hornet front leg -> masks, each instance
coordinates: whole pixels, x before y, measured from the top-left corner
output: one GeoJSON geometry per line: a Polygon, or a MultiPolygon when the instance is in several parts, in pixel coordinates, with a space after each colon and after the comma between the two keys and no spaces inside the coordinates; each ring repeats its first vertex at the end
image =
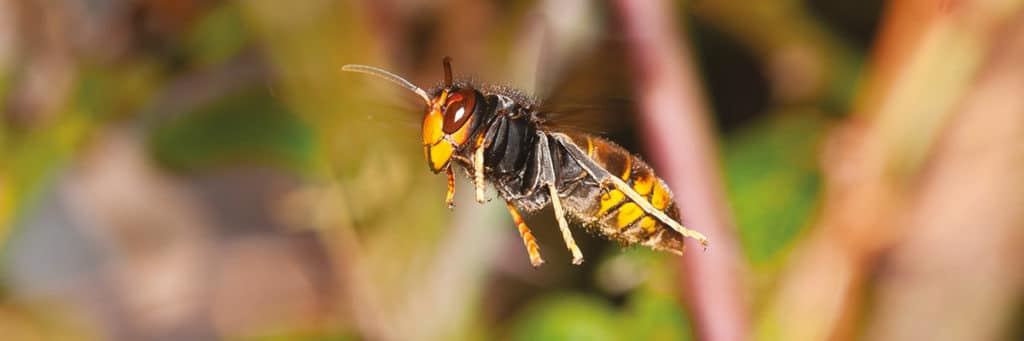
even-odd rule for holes
{"type": "Polygon", "coordinates": [[[476,195],[476,199],[478,203],[485,203],[488,201],[485,197],[484,163],[484,148],[481,146],[477,146],[473,159],[474,173],[474,183],[476,195]]]}
{"type": "Polygon", "coordinates": [[[448,167],[446,172],[447,176],[447,190],[445,198],[445,202],[448,208],[454,208],[454,193],[455,189],[454,180],[454,173],[452,167],[448,167]]]}

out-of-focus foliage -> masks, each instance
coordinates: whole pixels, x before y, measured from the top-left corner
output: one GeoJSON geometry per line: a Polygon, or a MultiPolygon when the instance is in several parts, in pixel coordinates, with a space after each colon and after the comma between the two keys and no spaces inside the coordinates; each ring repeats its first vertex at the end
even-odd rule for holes
{"type": "Polygon", "coordinates": [[[194,56],[196,65],[214,67],[218,64],[226,62],[245,48],[250,38],[246,28],[246,24],[238,7],[233,5],[225,5],[216,7],[197,21],[184,38],[183,48],[189,55],[194,56]]]}
{"type": "MultiPolygon", "coordinates": [[[[687,309],[686,266],[675,256],[638,248],[626,249],[575,230],[587,262],[571,267],[549,210],[529,219],[548,264],[530,269],[522,243],[500,200],[478,206],[469,182],[458,176],[454,211],[444,206],[445,178],[424,168],[419,127],[422,103],[410,92],[366,75],[340,72],[340,65],[355,63],[384,67],[427,89],[441,80],[441,57],[453,55],[456,72],[501,85],[556,79],[564,74],[534,75],[535,70],[566,70],[571,94],[600,94],[594,103],[630,106],[592,121],[611,126],[606,136],[641,154],[648,141],[631,114],[637,70],[629,62],[630,49],[600,51],[625,39],[617,6],[603,2],[567,1],[255,1],[0,1],[0,241],[7,246],[0,254],[0,339],[385,340],[389,339],[690,340],[702,327],[687,309]]],[[[871,202],[837,216],[848,218],[838,227],[822,223],[827,183],[824,140],[858,166],[893,157],[900,170],[892,187],[911,193],[900,212],[947,198],[923,190],[946,173],[926,168],[944,162],[928,149],[963,142],[943,133],[957,109],[977,74],[1004,45],[1002,22],[1020,13],[1020,1],[939,1],[943,5],[894,1],[892,12],[938,15],[922,54],[881,54],[879,45],[919,46],[902,40],[876,43],[883,2],[705,0],[682,2],[673,16],[690,45],[714,126],[741,254],[737,272],[754,274],[738,284],[762,338],[799,335],[803,324],[840,329],[836,336],[877,325],[873,304],[893,302],[863,293],[895,288],[900,276],[919,272],[875,264],[923,261],[906,250],[880,261],[894,246],[932,240],[896,228],[860,234],[818,229],[874,228],[871,202]],[[817,276],[798,276],[807,263],[791,263],[815,233],[830,233],[824,259],[848,260],[853,269],[827,267],[817,276]],[[837,126],[883,140],[861,151],[832,135],[837,126]],[[786,322],[797,303],[821,309],[821,321],[786,322]],[[909,64],[913,76],[895,85],[863,89],[870,71],[878,83],[902,74],[909,64]],[[968,25],[949,21],[964,10],[980,11],[968,25]],[[839,301],[802,301],[806,292],[839,301]],[[890,93],[909,94],[888,102],[879,99],[890,93]],[[870,121],[875,112],[889,113],[881,123],[870,121]]],[[[1019,295],[1012,271],[997,267],[1012,254],[986,243],[949,246],[997,250],[972,267],[1005,274],[1006,297],[982,302],[1008,302],[1019,295]]],[[[913,36],[931,22],[900,21],[890,31],[913,36]]],[[[985,112],[1016,108],[1008,98],[993,95],[985,112]]],[[[980,165],[996,152],[967,143],[980,165]]],[[[913,216],[880,215],[900,227],[914,223],[913,216]]],[[[958,230],[983,236],[995,223],[958,230]]],[[[992,197],[1013,198],[1015,188],[1009,185],[992,197]]],[[[994,320],[1011,313],[978,308],[994,320]]],[[[842,181],[893,181],[884,170],[883,177],[842,181]]],[[[946,262],[920,272],[941,274],[946,262]]],[[[714,240],[705,257],[717,257],[714,240]]]]}
{"type": "Polygon", "coordinates": [[[676,281],[674,271],[666,271],[664,258],[645,250],[629,250],[610,258],[599,266],[599,282],[620,282],[624,284],[641,284],[630,288],[619,306],[613,305],[603,298],[568,292],[556,292],[534,300],[520,311],[512,327],[513,340],[689,340],[692,332],[685,311],[681,310],[676,297],[670,292],[676,281]]]}
{"type": "Polygon", "coordinates": [[[174,169],[185,170],[247,164],[281,166],[301,174],[311,169],[316,159],[316,142],[312,128],[292,114],[278,102],[259,93],[253,94],[242,93],[226,96],[211,104],[161,124],[152,134],[152,146],[155,157],[165,166],[174,169]]]}
{"type": "Polygon", "coordinates": [[[812,217],[820,187],[817,156],[820,151],[819,143],[826,128],[825,118],[812,112],[793,112],[782,115],[766,118],[734,133],[725,141],[724,153],[729,191],[736,217],[741,240],[749,258],[755,266],[771,262],[807,225],[812,217]]]}
{"type": "Polygon", "coordinates": [[[513,335],[515,340],[602,340],[607,341],[622,340],[622,336],[618,331],[624,322],[616,316],[614,309],[603,300],[571,293],[558,293],[551,297],[538,299],[522,311],[523,316],[521,320],[514,324],[516,329],[513,335]]]}
{"type": "Polygon", "coordinates": [[[14,340],[90,340],[97,339],[98,331],[88,329],[83,322],[72,316],[60,312],[68,308],[50,305],[27,307],[11,302],[5,302],[0,305],[0,333],[6,338],[14,340]]]}

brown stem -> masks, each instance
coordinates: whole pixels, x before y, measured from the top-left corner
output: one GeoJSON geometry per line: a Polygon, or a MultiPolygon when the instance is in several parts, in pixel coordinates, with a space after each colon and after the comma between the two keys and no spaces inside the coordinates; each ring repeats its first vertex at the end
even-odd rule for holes
{"type": "Polygon", "coordinates": [[[707,235],[712,243],[710,252],[689,252],[681,260],[686,287],[685,296],[693,316],[698,340],[734,340],[747,339],[749,335],[748,309],[742,284],[745,271],[733,230],[733,224],[725,199],[724,188],[707,111],[688,50],[681,42],[682,36],[672,15],[676,12],[670,3],[663,1],[638,1],[616,0],[630,52],[630,63],[635,73],[641,124],[645,132],[649,154],[666,181],[676,189],[676,200],[683,215],[683,223],[707,235]]]}
{"type": "MultiPolygon", "coordinates": [[[[777,296],[767,304],[757,334],[770,333],[773,339],[850,339],[855,338],[866,290],[882,255],[907,240],[918,238],[915,224],[905,218],[921,209],[915,202],[923,176],[939,165],[932,159],[937,138],[949,124],[960,100],[968,93],[991,48],[999,45],[994,34],[1022,4],[1006,2],[965,1],[951,7],[935,0],[892,2],[872,60],[872,66],[852,119],[836,132],[823,151],[824,194],[821,212],[809,237],[798,245],[778,284],[777,296]],[[925,12],[928,18],[915,18],[925,12]]],[[[901,313],[919,321],[921,314],[901,313]]]]}
{"type": "Polygon", "coordinates": [[[927,170],[921,177],[919,190],[911,194],[907,212],[897,218],[908,227],[908,238],[896,245],[886,258],[872,300],[866,339],[975,340],[1011,338],[1006,333],[1014,327],[1015,310],[1019,309],[1020,290],[1024,287],[1024,272],[1019,260],[1024,259],[1024,251],[1019,246],[1024,240],[1024,213],[1019,209],[1024,203],[1024,178],[1019,176],[1024,161],[1024,101],[1019,92],[1024,86],[1024,13],[1019,13],[1009,28],[996,34],[990,58],[982,68],[971,90],[967,92],[936,145],[927,170]]]}

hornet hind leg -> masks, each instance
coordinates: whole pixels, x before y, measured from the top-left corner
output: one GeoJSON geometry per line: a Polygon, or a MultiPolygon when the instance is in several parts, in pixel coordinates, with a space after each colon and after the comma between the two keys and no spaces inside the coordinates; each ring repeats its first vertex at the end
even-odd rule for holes
{"type": "Polygon", "coordinates": [[[565,217],[565,213],[558,196],[556,187],[551,184],[547,185],[550,191],[551,200],[560,229],[564,240],[573,257],[572,264],[579,265],[584,261],[582,254],[571,233],[568,226],[568,223],[565,217]]]}
{"type": "Polygon", "coordinates": [[[531,264],[533,267],[537,267],[545,263],[541,256],[536,240],[528,226],[524,222],[522,216],[516,208],[511,202],[507,202],[508,209],[520,233],[530,258],[531,264]]]}
{"type": "Polygon", "coordinates": [[[572,263],[576,265],[581,265],[584,259],[582,254],[572,235],[565,217],[566,213],[562,205],[556,186],[556,180],[553,161],[552,162],[551,151],[548,144],[548,138],[546,134],[538,131],[539,139],[537,146],[537,156],[540,163],[540,183],[548,188],[551,201],[559,227],[566,245],[573,258],[572,263]]]}

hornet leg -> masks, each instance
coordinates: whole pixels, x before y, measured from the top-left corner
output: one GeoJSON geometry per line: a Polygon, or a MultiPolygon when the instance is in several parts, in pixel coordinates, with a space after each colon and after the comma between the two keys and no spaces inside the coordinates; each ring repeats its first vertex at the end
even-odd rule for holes
{"type": "Polygon", "coordinates": [[[452,167],[448,167],[447,172],[447,190],[445,198],[445,202],[448,208],[454,208],[454,193],[455,189],[454,182],[454,175],[452,167]]]}
{"type": "Polygon", "coordinates": [[[507,202],[508,209],[520,233],[529,255],[532,267],[537,267],[544,263],[544,261],[539,252],[539,248],[536,242],[536,240],[528,226],[524,222],[522,217],[518,211],[512,203],[507,202]]]}
{"type": "Polygon", "coordinates": [[[486,203],[485,192],[484,169],[484,148],[482,145],[477,147],[473,157],[474,175],[474,182],[476,193],[476,199],[478,203],[486,203]]]}
{"type": "Polygon", "coordinates": [[[550,198],[559,227],[567,247],[571,253],[573,258],[572,263],[576,265],[582,264],[583,260],[582,253],[578,247],[572,235],[565,217],[566,214],[560,200],[556,186],[556,178],[550,149],[548,143],[548,136],[543,133],[538,133],[539,137],[537,145],[537,154],[539,158],[541,173],[540,175],[541,183],[549,189],[550,198]]]}
{"type": "Polygon", "coordinates": [[[549,188],[552,205],[554,209],[557,222],[567,247],[571,253],[573,258],[572,263],[579,266],[584,260],[581,252],[572,235],[565,217],[565,213],[558,196],[557,190],[554,185],[548,184],[547,187],[549,188]]]}

